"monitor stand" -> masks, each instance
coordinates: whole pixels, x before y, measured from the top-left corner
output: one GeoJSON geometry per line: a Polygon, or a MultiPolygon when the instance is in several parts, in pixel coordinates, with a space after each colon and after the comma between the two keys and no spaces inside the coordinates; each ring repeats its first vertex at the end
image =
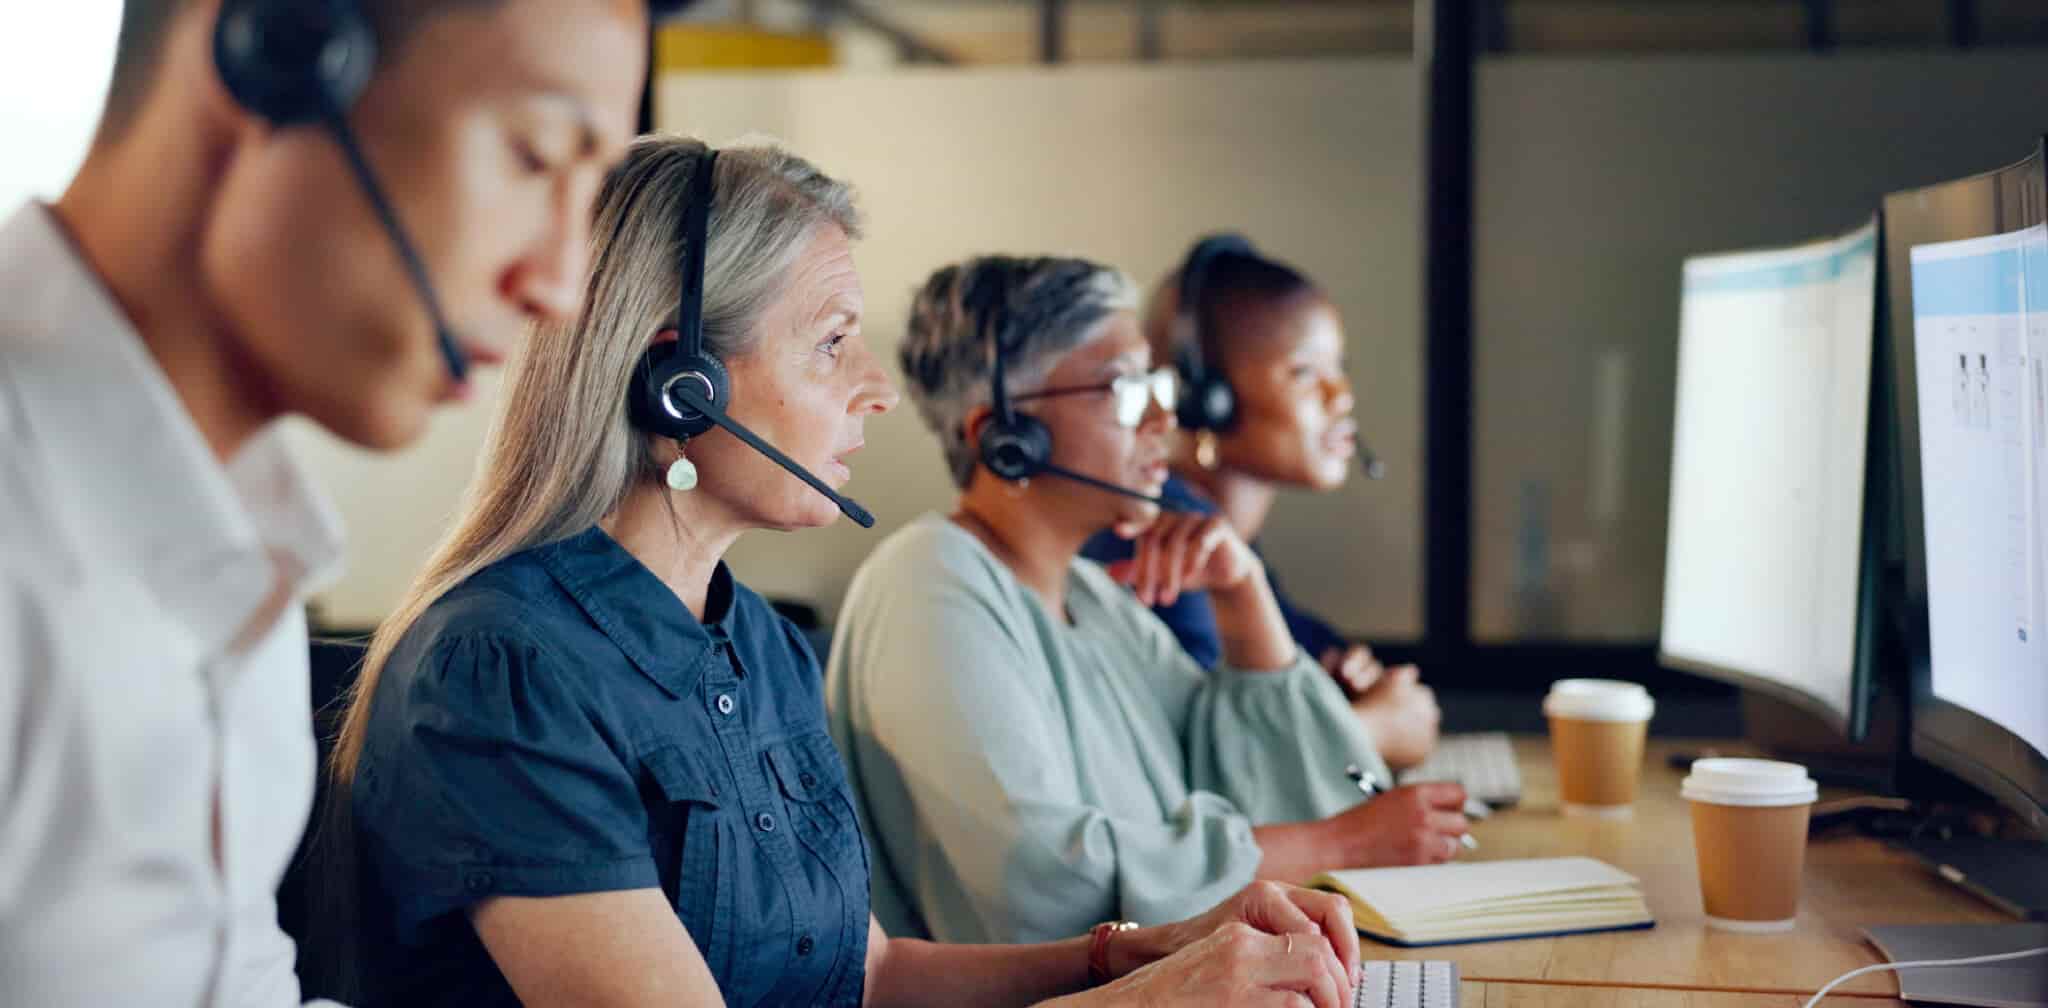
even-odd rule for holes
{"type": "Polygon", "coordinates": [[[1774,758],[1802,764],[1819,784],[1885,794],[1897,794],[1898,706],[1889,694],[1881,694],[1873,703],[1866,739],[1857,743],[1844,740],[1838,729],[1809,711],[1755,690],[1743,690],[1741,701],[1747,739],[1774,758]]]}
{"type": "MultiPolygon", "coordinates": [[[[1897,975],[1901,998],[1909,1002],[2001,1008],[2048,1008],[2048,955],[1967,967],[1943,967],[1900,970],[1897,975]]],[[[1893,963],[1978,957],[2048,946],[2048,924],[2003,924],[1999,925],[1911,925],[1866,927],[1863,932],[1882,955],[1893,963]]]]}
{"type": "Polygon", "coordinates": [[[1896,704],[1884,695],[1873,707],[1868,735],[1862,743],[1843,740],[1839,728],[1809,711],[1753,689],[1744,689],[1739,696],[1744,727],[1744,743],[1731,752],[1709,747],[1694,751],[1673,752],[1667,759],[1670,766],[1684,773],[1695,759],[1720,755],[1752,755],[1757,748],[1770,758],[1801,764],[1821,786],[1843,788],[1878,795],[1899,794],[1896,704]]]}

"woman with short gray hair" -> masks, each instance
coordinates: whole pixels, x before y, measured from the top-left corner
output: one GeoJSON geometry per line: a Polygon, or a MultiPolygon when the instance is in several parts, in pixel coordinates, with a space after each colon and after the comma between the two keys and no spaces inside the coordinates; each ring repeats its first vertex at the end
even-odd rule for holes
{"type": "MultiPolygon", "coordinates": [[[[907,338],[900,350],[900,360],[913,389],[914,400],[927,426],[938,436],[955,485],[964,491],[978,462],[975,445],[966,437],[966,414],[991,404],[990,366],[992,359],[986,342],[953,338],[976,324],[955,293],[962,288],[957,266],[935,273],[913,305],[907,338]]],[[[1017,314],[1011,326],[1021,343],[1006,361],[1006,387],[1013,398],[1023,389],[1041,386],[1051,365],[1098,330],[1098,325],[1114,312],[1136,310],[1139,292],[1125,274],[1081,259],[1050,258],[1016,263],[1022,271],[1014,297],[1017,314]]],[[[981,261],[985,272],[994,272],[998,259],[981,261]]]]}
{"type": "Polygon", "coordinates": [[[961,494],[951,515],[927,514],[882,542],[856,575],[841,613],[826,685],[833,733],[856,781],[873,841],[876,913],[890,931],[972,942],[1034,941],[1113,917],[1144,923],[1175,919],[1257,878],[1299,883],[1327,868],[1435,862],[1454,856],[1466,827],[1457,785],[1420,785],[1361,804],[1359,778],[1389,784],[1388,772],[1336,684],[1293,644],[1258,559],[1221,518],[1158,511],[1176,388],[1171,369],[1157,368],[1136,320],[1132,285],[1113,269],[1078,259],[981,257],[937,270],[917,293],[899,358],[920,413],[939,440],[961,494]],[[1210,592],[1225,644],[1216,668],[1198,667],[1146,605],[1188,589],[1210,592]],[[1106,526],[1135,541],[1135,557],[1109,570],[1077,556],[1088,536],[1106,526]]]}

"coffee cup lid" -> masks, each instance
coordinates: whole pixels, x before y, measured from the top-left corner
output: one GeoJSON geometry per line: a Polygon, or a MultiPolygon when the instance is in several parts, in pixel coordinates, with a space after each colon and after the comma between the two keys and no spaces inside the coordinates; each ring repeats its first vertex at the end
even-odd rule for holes
{"type": "Polygon", "coordinates": [[[1681,787],[1681,797],[1696,802],[1735,806],[1779,806],[1811,803],[1817,798],[1817,786],[1802,765],[1759,759],[1737,758],[1707,758],[1694,761],[1681,787]]]}
{"type": "Polygon", "coordinates": [[[1644,687],[1632,682],[1602,679],[1567,679],[1554,682],[1542,705],[1545,716],[1598,721],[1632,722],[1649,720],[1654,710],[1654,702],[1644,687]]]}

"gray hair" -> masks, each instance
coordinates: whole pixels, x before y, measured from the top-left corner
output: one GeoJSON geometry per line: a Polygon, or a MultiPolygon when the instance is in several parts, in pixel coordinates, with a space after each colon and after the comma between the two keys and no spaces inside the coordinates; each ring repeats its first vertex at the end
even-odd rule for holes
{"type": "MultiPolygon", "coordinates": [[[[682,212],[691,176],[708,148],[699,140],[670,136],[641,137],[606,178],[597,199],[590,273],[580,314],[571,322],[538,326],[513,356],[480,464],[452,530],[374,638],[339,740],[335,771],[338,778],[352,774],[380,666],[400,637],[435,600],[476,572],[516,552],[577,534],[617,508],[638,482],[657,477],[652,437],[630,426],[626,397],[633,371],[657,330],[672,325],[681,290],[682,212]]],[[[737,146],[719,152],[707,241],[703,317],[705,348],[726,361],[747,352],[753,324],[782,291],[791,265],[821,226],[836,224],[854,238],[859,230],[850,189],[796,156],[772,146],[737,146]]]]}
{"type": "Polygon", "coordinates": [[[899,358],[911,394],[927,427],[940,439],[948,467],[957,486],[965,489],[977,463],[977,449],[966,440],[965,417],[978,407],[991,404],[992,347],[1003,353],[1006,393],[1016,395],[1039,386],[1067,353],[1093,340],[1112,312],[1135,309],[1139,299],[1136,287],[1125,274],[1113,268],[1077,258],[983,256],[934,271],[915,296],[899,358]]]}
{"type": "MultiPolygon", "coordinates": [[[[700,140],[653,135],[637,140],[605,179],[596,201],[590,271],[578,316],[569,322],[538,325],[511,358],[483,455],[450,531],[373,637],[345,713],[329,768],[332,780],[325,828],[341,855],[333,884],[338,916],[353,916],[350,795],[380,675],[396,644],[435,601],[482,569],[520,551],[577,534],[616,509],[639,482],[659,478],[652,448],[655,438],[630,426],[626,396],[634,369],[659,329],[673,326],[681,291],[682,213],[691,177],[708,149],[700,140]]],[[[706,349],[727,361],[748,351],[751,328],[784,290],[791,266],[821,228],[836,225],[855,238],[860,228],[850,189],[793,154],[763,143],[720,150],[706,248],[703,320],[706,349]]]]}

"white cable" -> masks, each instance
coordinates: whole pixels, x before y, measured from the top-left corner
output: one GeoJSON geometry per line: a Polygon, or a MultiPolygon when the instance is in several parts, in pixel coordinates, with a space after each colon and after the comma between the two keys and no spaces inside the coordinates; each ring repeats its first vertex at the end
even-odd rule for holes
{"type": "Polygon", "coordinates": [[[2048,954],[2048,946],[2014,952],[1959,959],[1915,961],[1877,964],[1860,968],[1838,977],[1825,986],[1806,1002],[1803,1008],[1813,1008],[1832,990],[1843,983],[1867,973],[1931,967],[1956,967],[1982,965],[2048,954]]]}

